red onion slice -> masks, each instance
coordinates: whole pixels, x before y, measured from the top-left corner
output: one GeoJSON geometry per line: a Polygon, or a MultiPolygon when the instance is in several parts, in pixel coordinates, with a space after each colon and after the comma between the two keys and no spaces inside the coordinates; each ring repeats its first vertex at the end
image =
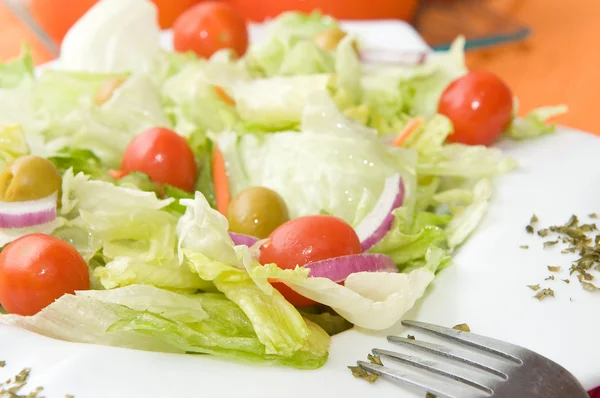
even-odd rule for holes
{"type": "Polygon", "coordinates": [[[16,228],[25,228],[48,223],[56,219],[57,209],[57,192],[51,195],[41,199],[21,202],[0,202],[0,228],[5,228],[9,229],[16,228]]]}
{"type": "Polygon", "coordinates": [[[361,242],[361,247],[364,253],[371,248],[383,238],[391,228],[394,220],[393,210],[403,205],[404,197],[404,185],[401,177],[398,173],[386,179],[383,191],[379,199],[372,210],[357,226],[355,230],[361,242]]]}
{"type": "Polygon", "coordinates": [[[231,232],[229,232],[229,235],[233,241],[236,246],[239,245],[244,245],[250,247],[252,247],[255,243],[259,241],[260,240],[256,237],[248,235],[231,232]]]}
{"type": "Polygon", "coordinates": [[[398,272],[398,269],[392,258],[386,255],[380,254],[362,253],[331,258],[306,264],[304,267],[311,270],[309,277],[322,277],[327,278],[337,283],[344,281],[350,274],[361,272],[398,272]]]}

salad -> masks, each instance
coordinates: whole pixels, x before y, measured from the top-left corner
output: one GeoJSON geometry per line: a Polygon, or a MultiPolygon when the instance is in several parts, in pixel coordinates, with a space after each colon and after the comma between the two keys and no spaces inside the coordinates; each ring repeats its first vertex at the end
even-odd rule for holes
{"type": "Polygon", "coordinates": [[[493,179],[518,165],[491,145],[502,136],[520,140],[553,132],[546,119],[565,111],[564,107],[540,108],[520,119],[511,90],[494,74],[466,70],[461,37],[447,53],[396,54],[394,63],[374,63],[367,56],[371,51],[337,21],[321,14],[286,13],[269,23],[267,39],[248,45],[247,26],[225,3],[200,3],[175,22],[171,51],[163,48],[154,6],[147,0],[102,0],[67,33],[57,63],[36,73],[27,47],[19,58],[0,66],[0,303],[5,311],[0,321],[62,340],[167,352],[211,354],[240,360],[314,369],[326,363],[331,336],[354,326],[378,331],[393,326],[420,299],[436,274],[451,263],[452,254],[467,239],[484,216],[493,192],[493,179]]]}

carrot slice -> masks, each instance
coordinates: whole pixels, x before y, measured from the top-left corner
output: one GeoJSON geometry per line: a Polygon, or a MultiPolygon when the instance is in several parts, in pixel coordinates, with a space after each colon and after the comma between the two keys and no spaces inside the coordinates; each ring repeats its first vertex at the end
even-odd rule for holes
{"type": "Polygon", "coordinates": [[[127,173],[123,171],[119,170],[114,170],[112,169],[108,171],[108,172],[111,177],[115,179],[119,179],[127,175],[127,173]]]}
{"type": "Polygon", "coordinates": [[[217,209],[221,214],[226,215],[230,200],[230,193],[223,154],[216,144],[213,149],[212,164],[212,173],[217,209]]]}
{"type": "Polygon", "coordinates": [[[397,136],[392,143],[392,145],[397,147],[401,147],[412,133],[424,122],[423,118],[417,118],[411,120],[397,136]]]}
{"type": "Polygon", "coordinates": [[[236,104],[234,99],[229,96],[225,90],[222,87],[215,85],[213,87],[216,93],[222,101],[231,106],[235,106],[236,104]]]}

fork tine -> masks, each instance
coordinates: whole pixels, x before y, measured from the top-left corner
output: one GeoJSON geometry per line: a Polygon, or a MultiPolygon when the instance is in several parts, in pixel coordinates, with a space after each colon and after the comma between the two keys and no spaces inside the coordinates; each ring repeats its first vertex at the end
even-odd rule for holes
{"type": "Polygon", "coordinates": [[[379,349],[372,349],[373,354],[382,357],[387,357],[405,364],[419,368],[457,381],[463,383],[480,390],[488,395],[492,395],[493,391],[484,384],[491,381],[490,377],[483,377],[479,375],[463,376],[459,374],[457,369],[449,368],[446,364],[429,362],[430,363],[420,358],[406,355],[387,350],[379,349]]]}
{"type": "Polygon", "coordinates": [[[494,354],[514,362],[521,366],[524,362],[515,355],[524,349],[495,339],[494,339],[475,334],[469,332],[465,332],[427,323],[414,321],[401,321],[404,326],[420,329],[454,341],[460,343],[494,354]]]}
{"type": "Polygon", "coordinates": [[[490,357],[474,352],[469,352],[463,349],[452,347],[446,347],[422,341],[415,340],[397,336],[387,336],[388,341],[395,344],[407,346],[411,348],[427,352],[467,364],[474,367],[489,372],[507,381],[508,377],[501,369],[505,368],[507,364],[501,360],[490,357]]]}
{"type": "Polygon", "coordinates": [[[404,383],[417,388],[441,398],[483,398],[489,396],[471,388],[467,385],[450,383],[446,381],[439,380],[431,376],[426,375],[422,375],[418,373],[407,373],[402,371],[371,363],[358,360],[357,364],[366,371],[373,373],[377,375],[386,377],[397,383],[404,383]]]}

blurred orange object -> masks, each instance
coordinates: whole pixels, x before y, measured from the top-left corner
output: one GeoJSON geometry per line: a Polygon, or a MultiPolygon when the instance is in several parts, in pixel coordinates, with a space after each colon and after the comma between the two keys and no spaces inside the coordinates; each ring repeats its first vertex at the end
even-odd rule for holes
{"type": "Polygon", "coordinates": [[[293,10],[308,12],[319,9],[322,13],[341,19],[357,20],[362,19],[394,19],[411,20],[415,12],[419,0],[373,0],[367,1],[359,0],[248,0],[229,0],[247,19],[259,22],[265,19],[274,17],[282,12],[293,10]]]}
{"type": "Polygon", "coordinates": [[[159,24],[161,28],[166,29],[170,28],[173,24],[176,19],[185,11],[192,6],[201,1],[202,0],[151,0],[157,5],[159,12],[159,24]]]}
{"type": "MultiPolygon", "coordinates": [[[[72,25],[88,10],[95,4],[97,0],[29,0],[28,5],[31,13],[41,26],[57,44],[60,44],[65,35],[72,25]]],[[[159,19],[159,23],[162,29],[170,28],[177,17],[187,9],[202,0],[152,0],[158,7],[159,19]]]]}
{"type": "Polygon", "coordinates": [[[71,26],[90,8],[96,3],[96,0],[29,0],[28,5],[32,16],[37,20],[39,24],[54,41],[59,44],[71,26]]]}

